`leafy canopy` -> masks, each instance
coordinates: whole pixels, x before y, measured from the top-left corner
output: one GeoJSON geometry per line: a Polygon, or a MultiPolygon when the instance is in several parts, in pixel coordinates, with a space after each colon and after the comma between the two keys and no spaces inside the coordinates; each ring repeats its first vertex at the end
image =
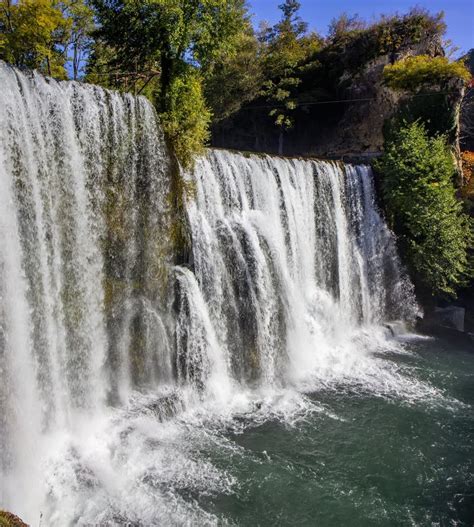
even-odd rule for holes
{"type": "Polygon", "coordinates": [[[10,0],[0,0],[0,58],[18,67],[23,68],[37,69],[45,74],[60,78],[66,78],[66,72],[65,67],[66,57],[64,50],[69,38],[71,21],[63,15],[60,2],[49,0],[20,0],[14,3],[10,0]]]}
{"type": "Polygon", "coordinates": [[[165,130],[175,144],[177,154],[184,165],[190,164],[193,153],[199,152],[208,136],[210,113],[205,103],[202,85],[202,78],[210,72],[223,54],[230,53],[237,42],[235,36],[241,32],[246,13],[245,0],[92,0],[99,26],[95,33],[96,39],[91,59],[88,78],[101,79],[108,86],[130,89],[130,79],[136,90],[138,81],[155,103],[165,130]],[[110,72],[110,77],[104,76],[104,70],[110,72]]]}
{"type": "Polygon", "coordinates": [[[457,200],[453,183],[455,168],[452,154],[443,136],[429,137],[424,126],[418,122],[403,126],[393,132],[385,145],[385,151],[381,158],[375,162],[375,167],[382,177],[382,189],[388,215],[397,234],[409,267],[420,291],[433,295],[455,296],[456,290],[465,284],[470,273],[468,253],[473,241],[471,219],[463,212],[461,202],[457,200]]]}
{"type": "Polygon", "coordinates": [[[226,47],[232,35],[238,32],[244,12],[244,0],[92,0],[99,25],[96,35],[99,42],[114,50],[109,62],[112,67],[123,72],[160,69],[160,82],[162,110],[166,110],[166,93],[172,82],[174,76],[182,74],[190,65],[205,70],[211,67],[215,59],[226,47]]]}
{"type": "Polygon", "coordinates": [[[275,107],[270,112],[270,116],[274,117],[276,125],[283,129],[291,128],[293,121],[291,114],[296,107],[296,101],[293,94],[297,86],[301,83],[300,72],[300,65],[320,48],[322,44],[322,40],[316,33],[306,34],[307,24],[299,17],[300,2],[293,0],[287,0],[278,6],[282,13],[282,18],[276,25],[270,28],[263,28],[260,34],[260,40],[264,45],[262,56],[263,69],[267,78],[260,93],[275,107]]]}

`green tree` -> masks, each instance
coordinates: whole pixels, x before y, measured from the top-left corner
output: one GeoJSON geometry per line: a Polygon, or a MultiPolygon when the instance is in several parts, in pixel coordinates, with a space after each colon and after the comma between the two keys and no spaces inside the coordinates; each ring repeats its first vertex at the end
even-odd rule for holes
{"type": "Polygon", "coordinates": [[[94,17],[94,13],[91,7],[83,0],[62,0],[59,5],[65,17],[69,20],[70,26],[69,38],[65,46],[65,52],[72,67],[72,77],[75,81],[80,77],[87,55],[93,43],[92,35],[95,28],[94,17]]]}
{"type": "Polygon", "coordinates": [[[66,72],[65,65],[66,61],[65,48],[70,35],[71,21],[62,14],[60,3],[53,0],[20,0],[16,2],[12,0],[0,0],[0,58],[20,68],[25,68],[37,69],[43,73],[58,78],[66,78],[66,72]]]}
{"type": "Polygon", "coordinates": [[[214,122],[226,118],[240,109],[244,103],[253,99],[257,96],[262,86],[264,75],[260,53],[260,44],[252,27],[251,22],[247,19],[242,29],[234,37],[234,42],[231,50],[222,52],[217,58],[212,68],[206,74],[204,81],[205,96],[212,112],[214,122]]]}
{"type": "Polygon", "coordinates": [[[165,131],[173,130],[173,137],[195,136],[199,141],[188,140],[180,144],[181,162],[188,162],[191,158],[181,147],[185,144],[194,148],[208,135],[202,133],[203,121],[209,122],[209,111],[201,112],[204,104],[202,90],[197,88],[197,83],[202,83],[202,77],[211,70],[217,58],[226,51],[230,51],[235,41],[233,36],[241,30],[246,11],[244,0],[92,0],[99,26],[95,34],[97,39],[92,55],[90,74],[103,75],[97,68],[97,64],[104,65],[113,74],[105,83],[112,83],[125,84],[132,78],[134,84],[140,79],[144,79],[140,91],[145,84],[153,87],[152,97],[161,116],[165,131]],[[184,92],[193,99],[187,101],[188,111],[201,113],[184,119],[179,105],[184,92]],[[186,126],[195,126],[194,130],[187,129],[178,134],[175,128],[186,121],[186,126]],[[104,52],[108,59],[103,60],[104,52]]]}
{"type": "Polygon", "coordinates": [[[264,69],[267,79],[264,84],[261,93],[273,107],[270,111],[270,116],[275,119],[275,123],[280,129],[279,153],[282,153],[283,139],[283,132],[293,126],[292,114],[298,104],[293,93],[302,80],[299,75],[300,67],[305,60],[321,47],[323,41],[314,33],[306,35],[307,25],[299,15],[300,3],[296,0],[286,0],[278,6],[282,13],[282,18],[276,25],[270,28],[263,28],[260,34],[260,39],[265,46],[262,59],[264,69]]]}
{"type": "Polygon", "coordinates": [[[245,12],[243,0],[91,0],[96,12],[99,25],[96,35],[98,42],[113,49],[113,57],[108,64],[119,72],[160,71],[160,83],[157,104],[160,111],[168,111],[168,95],[175,76],[186,75],[190,65],[204,71],[210,67],[218,54],[225,48],[231,36],[238,32],[245,12]]]}
{"type": "Polygon", "coordinates": [[[429,137],[424,126],[418,122],[400,127],[391,133],[385,145],[385,151],[381,158],[375,162],[375,168],[381,174],[383,195],[389,220],[398,236],[401,247],[419,292],[423,295],[455,296],[456,290],[465,284],[471,272],[469,263],[468,253],[473,241],[472,222],[468,215],[463,212],[461,202],[457,200],[453,180],[455,169],[453,156],[443,136],[429,137]]]}

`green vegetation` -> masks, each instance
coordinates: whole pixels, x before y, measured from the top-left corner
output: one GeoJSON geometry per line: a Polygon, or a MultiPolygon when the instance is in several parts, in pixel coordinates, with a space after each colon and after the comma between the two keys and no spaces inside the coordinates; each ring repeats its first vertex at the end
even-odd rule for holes
{"type": "Polygon", "coordinates": [[[186,74],[173,79],[168,94],[167,111],[161,114],[163,129],[172,143],[177,156],[183,166],[188,167],[192,165],[193,155],[202,153],[203,147],[209,136],[208,128],[211,116],[203,96],[201,80],[198,73],[190,71],[186,74]]]}
{"type": "Polygon", "coordinates": [[[450,62],[448,58],[444,57],[430,57],[426,55],[419,55],[405,58],[385,67],[384,72],[384,82],[393,89],[415,92],[427,86],[440,85],[444,85],[453,79],[460,79],[466,82],[470,79],[470,73],[462,62],[450,62]]]}
{"type": "Polygon", "coordinates": [[[179,0],[92,0],[98,23],[89,69],[89,76],[103,77],[104,85],[136,90],[141,83],[140,91],[146,87],[161,117],[164,129],[175,144],[180,163],[190,166],[193,154],[200,151],[207,137],[207,131],[210,114],[203,100],[202,77],[212,69],[215,62],[223,53],[232,51],[232,47],[236,42],[235,35],[241,31],[245,10],[243,0],[193,0],[186,2],[179,0]]]}
{"type": "Polygon", "coordinates": [[[258,95],[264,80],[264,75],[260,53],[260,44],[248,18],[244,18],[242,31],[236,33],[230,50],[223,52],[218,55],[212,68],[206,75],[204,79],[204,92],[206,101],[211,111],[213,121],[216,122],[228,117],[239,110],[247,102],[253,99],[258,95]]]}
{"type": "MultiPolygon", "coordinates": [[[[438,38],[443,35],[446,29],[443,19],[443,13],[432,15],[428,12],[418,8],[414,8],[405,15],[384,16],[378,21],[369,25],[357,17],[350,17],[345,13],[331,23],[328,39],[325,46],[312,58],[321,64],[317,70],[322,80],[327,79],[325,85],[333,89],[340,84],[342,74],[347,73],[355,75],[361,72],[369,62],[382,55],[392,55],[417,44],[438,38]]],[[[345,83],[351,79],[346,79],[345,83]]]]}
{"type": "Polygon", "coordinates": [[[468,215],[463,212],[461,202],[457,200],[453,180],[455,169],[453,156],[443,136],[429,137],[423,124],[417,122],[399,127],[393,131],[386,143],[383,156],[375,162],[375,168],[381,174],[383,194],[389,220],[398,236],[401,247],[419,292],[423,295],[455,296],[457,289],[466,284],[471,272],[468,252],[473,243],[472,222],[468,215]]]}
{"type": "Polygon", "coordinates": [[[82,0],[0,0],[0,58],[20,68],[36,69],[45,74],[60,79],[67,78],[66,63],[71,62],[72,79],[79,79],[81,67],[91,42],[91,33],[94,27],[93,10],[82,0]]]}
{"type": "MultiPolygon", "coordinates": [[[[254,31],[245,0],[0,0],[0,58],[21,67],[33,68],[57,78],[82,78],[105,87],[145,95],[154,103],[165,131],[182,165],[190,168],[195,154],[200,153],[209,137],[210,125],[230,116],[250,102],[264,111],[258,113],[271,121],[282,137],[306,111],[304,105],[342,98],[354,75],[360,73],[369,61],[383,54],[392,54],[431,38],[441,36],[445,29],[442,14],[433,15],[416,8],[403,16],[383,17],[371,26],[359,18],[344,14],[332,21],[327,39],[310,31],[299,15],[300,2],[296,0],[281,0],[281,19],[273,26],[262,24],[258,31],[254,31]]],[[[456,75],[466,78],[461,64],[450,63],[443,57],[415,57],[386,68],[387,84],[396,87],[456,75]]]]}
{"type": "Polygon", "coordinates": [[[298,74],[300,66],[315,52],[322,46],[322,39],[315,33],[307,35],[307,25],[298,14],[300,3],[295,0],[287,0],[279,7],[282,12],[282,19],[276,25],[270,28],[263,28],[259,36],[259,40],[262,44],[262,66],[266,76],[260,93],[273,107],[268,114],[274,118],[275,124],[283,130],[289,128],[293,125],[291,114],[296,107],[296,102],[291,94],[302,81],[298,74]]]}
{"type": "Polygon", "coordinates": [[[67,44],[71,27],[71,21],[64,16],[59,2],[53,2],[49,0],[20,0],[15,3],[11,0],[1,0],[0,7],[0,58],[21,68],[37,69],[45,74],[60,78],[66,78],[64,49],[67,44]]]}

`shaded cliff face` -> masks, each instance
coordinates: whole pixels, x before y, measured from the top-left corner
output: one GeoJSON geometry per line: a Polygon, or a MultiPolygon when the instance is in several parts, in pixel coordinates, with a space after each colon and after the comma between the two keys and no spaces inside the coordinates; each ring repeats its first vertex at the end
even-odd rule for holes
{"type": "MultiPolygon", "coordinates": [[[[395,92],[383,85],[382,75],[386,65],[410,55],[428,55],[433,57],[444,55],[440,37],[433,36],[415,45],[407,45],[395,53],[383,53],[355,66],[347,58],[353,51],[323,52],[318,59],[320,68],[303,74],[295,96],[298,106],[294,114],[294,126],[282,134],[269,115],[270,105],[261,98],[251,102],[229,118],[214,125],[212,132],[212,145],[219,147],[293,155],[314,155],[329,158],[344,158],[352,160],[369,158],[381,151],[383,143],[383,129],[385,121],[395,115],[409,95],[395,92]]],[[[455,87],[454,93],[446,103],[454,108],[459,104],[462,92],[455,87]]]]}

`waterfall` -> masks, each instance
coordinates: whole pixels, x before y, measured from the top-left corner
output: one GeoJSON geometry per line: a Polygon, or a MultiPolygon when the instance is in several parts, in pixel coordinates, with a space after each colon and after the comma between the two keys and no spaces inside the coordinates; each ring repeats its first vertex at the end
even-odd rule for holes
{"type": "Polygon", "coordinates": [[[18,512],[37,507],[37,503],[28,503],[36,484],[32,469],[39,441],[47,432],[74,426],[81,415],[94,416],[108,403],[126,399],[132,387],[171,381],[170,357],[163,334],[160,268],[166,263],[166,229],[167,161],[162,137],[152,108],[145,99],[110,92],[77,83],[58,83],[36,74],[25,75],[0,63],[1,92],[0,99],[0,364],[1,375],[0,394],[2,486],[1,500],[18,512]]]}
{"type": "MultiPolygon", "coordinates": [[[[212,150],[197,160],[195,169],[187,175],[187,222],[192,245],[189,261],[176,264],[170,233],[172,217],[170,210],[171,164],[153,108],[147,100],[74,82],[57,82],[34,73],[26,75],[0,62],[0,431],[0,507],[9,508],[36,525],[41,511],[48,526],[133,521],[151,524],[161,517],[177,523],[194,513],[202,525],[210,519],[183,499],[161,491],[178,472],[191,470],[185,447],[179,450],[165,421],[199,403],[214,401],[229,406],[238,394],[287,389],[313,391],[333,379],[349,378],[372,364],[369,347],[356,344],[362,339],[373,341],[384,321],[412,318],[415,308],[410,283],[402,273],[393,238],[376,206],[371,169],[314,160],[285,159],[212,150]],[[162,450],[149,447],[161,433],[162,450]]],[[[203,468],[192,465],[193,483],[203,468]]],[[[207,471],[208,485],[216,472],[207,471]]]]}
{"type": "MultiPolygon", "coordinates": [[[[192,264],[194,272],[177,268],[182,309],[177,326],[186,337],[177,341],[177,353],[182,359],[184,379],[213,392],[216,397],[232,393],[235,382],[247,385],[282,386],[325,371],[335,362],[340,362],[343,351],[356,333],[389,320],[411,318],[415,311],[410,284],[401,272],[394,239],[377,209],[370,167],[312,160],[284,159],[275,157],[241,154],[215,150],[199,160],[193,174],[188,177],[195,190],[187,208],[192,240],[192,264]]],[[[352,363],[350,359],[346,364],[349,373],[352,363]]]]}

